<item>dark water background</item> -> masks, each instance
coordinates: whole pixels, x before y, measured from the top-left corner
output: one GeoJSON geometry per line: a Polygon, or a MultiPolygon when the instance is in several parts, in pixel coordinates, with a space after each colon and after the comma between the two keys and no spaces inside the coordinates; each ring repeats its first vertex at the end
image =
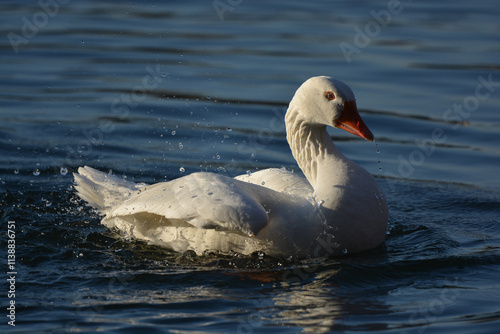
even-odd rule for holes
{"type": "Polygon", "coordinates": [[[495,1],[403,1],[395,8],[392,1],[142,1],[53,1],[46,2],[2,1],[0,5],[0,193],[2,277],[0,332],[21,333],[105,332],[110,333],[294,333],[298,332],[497,333],[500,326],[500,43],[500,6],[495,1]],[[387,195],[390,208],[390,229],[384,245],[368,253],[344,258],[301,261],[254,256],[178,254],[119,236],[100,225],[98,216],[74,196],[71,173],[85,164],[140,182],[154,183],[202,170],[232,175],[269,167],[297,168],[286,143],[282,117],[295,90],[307,77],[326,74],[347,82],[355,92],[360,113],[377,138],[374,145],[337,130],[330,131],[341,151],[377,176],[387,195]],[[15,222],[15,298],[8,297],[8,221],[15,222]],[[10,301],[15,301],[15,327],[7,325],[10,301]]]}

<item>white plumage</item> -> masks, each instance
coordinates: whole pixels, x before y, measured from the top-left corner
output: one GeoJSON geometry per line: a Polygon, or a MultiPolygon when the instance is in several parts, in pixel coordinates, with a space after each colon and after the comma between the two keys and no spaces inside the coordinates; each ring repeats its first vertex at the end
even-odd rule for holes
{"type": "Polygon", "coordinates": [[[377,246],[384,240],[388,213],[384,195],[374,179],[367,171],[348,159],[337,150],[326,130],[327,125],[340,128],[371,141],[374,137],[358,115],[352,91],[346,84],[328,77],[314,77],[305,82],[294,95],[286,115],[287,137],[293,155],[304,173],[304,177],[282,169],[269,169],[232,178],[212,173],[196,173],[174,180],[151,185],[136,184],[88,167],[81,167],[75,175],[76,189],[80,197],[99,210],[104,216],[102,223],[110,228],[115,228],[134,237],[181,252],[191,249],[200,254],[207,250],[232,251],[248,254],[261,250],[270,255],[310,257],[360,252],[377,246]]]}

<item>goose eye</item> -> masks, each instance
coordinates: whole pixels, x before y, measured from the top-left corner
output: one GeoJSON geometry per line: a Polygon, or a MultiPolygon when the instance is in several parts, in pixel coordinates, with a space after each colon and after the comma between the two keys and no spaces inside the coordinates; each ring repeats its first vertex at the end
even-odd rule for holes
{"type": "Polygon", "coordinates": [[[325,94],[325,97],[329,100],[334,100],[335,98],[335,96],[333,92],[329,91],[328,90],[325,94]]]}

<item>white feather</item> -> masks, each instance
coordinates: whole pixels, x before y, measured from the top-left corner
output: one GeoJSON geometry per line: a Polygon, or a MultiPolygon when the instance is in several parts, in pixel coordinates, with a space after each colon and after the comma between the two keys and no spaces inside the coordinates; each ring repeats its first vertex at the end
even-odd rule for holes
{"type": "Polygon", "coordinates": [[[111,174],[101,172],[90,167],[87,166],[78,168],[78,173],[74,173],[75,180],[76,184],[75,188],[82,199],[88,202],[89,205],[98,209],[105,215],[111,208],[116,206],[133,193],[139,189],[143,188],[147,184],[141,183],[137,184],[123,179],[111,174]]]}
{"type": "MultiPolygon", "coordinates": [[[[306,177],[281,169],[269,169],[232,178],[212,173],[195,173],[172,181],[149,185],[132,183],[115,176],[97,171],[89,167],[80,168],[79,173],[75,174],[76,188],[80,197],[99,210],[104,216],[102,223],[137,238],[178,251],[193,250],[199,254],[206,250],[233,251],[247,254],[261,249],[270,255],[283,256],[293,255],[302,256],[342,255],[346,251],[353,253],[373,248],[384,240],[388,213],[384,195],[371,175],[365,170],[342,155],[334,145],[325,129],[327,125],[337,127],[339,120],[344,121],[347,108],[356,109],[352,90],[345,84],[327,77],[314,77],[305,82],[297,91],[286,114],[287,137],[293,154],[306,177]]],[[[352,124],[361,126],[368,135],[363,137],[371,140],[373,136],[360,119],[343,129],[353,133],[352,124]]],[[[351,114],[359,116],[356,110],[351,114]]]]}

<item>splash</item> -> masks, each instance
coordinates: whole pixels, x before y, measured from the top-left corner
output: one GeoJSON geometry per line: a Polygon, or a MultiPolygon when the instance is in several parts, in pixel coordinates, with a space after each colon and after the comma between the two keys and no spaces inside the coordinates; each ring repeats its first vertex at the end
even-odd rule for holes
{"type": "Polygon", "coordinates": [[[376,146],[377,158],[378,169],[379,173],[378,177],[381,177],[382,170],[381,161],[381,152],[378,144],[374,139],[373,143],[374,142],[376,146]]]}

